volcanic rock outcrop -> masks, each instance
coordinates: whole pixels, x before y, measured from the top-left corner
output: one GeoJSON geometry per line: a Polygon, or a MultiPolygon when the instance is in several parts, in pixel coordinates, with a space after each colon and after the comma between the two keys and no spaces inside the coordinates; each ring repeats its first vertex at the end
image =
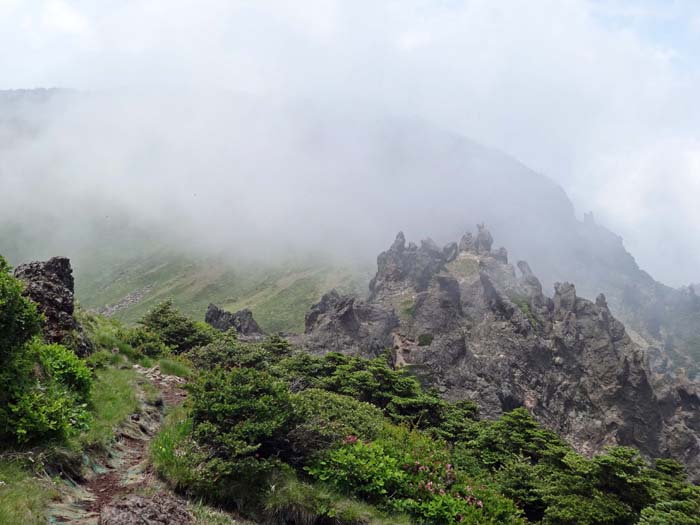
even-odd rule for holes
{"type": "Polygon", "coordinates": [[[78,355],[84,356],[89,354],[92,346],[74,317],[74,282],[70,260],[64,257],[54,257],[45,262],[33,262],[17,266],[13,274],[25,283],[25,289],[23,294],[37,304],[39,310],[44,316],[43,332],[47,342],[65,344],[72,347],[78,355]]]}
{"type": "Polygon", "coordinates": [[[225,331],[233,329],[239,334],[247,336],[259,336],[263,333],[260,327],[253,317],[252,313],[249,309],[245,309],[232,313],[224,310],[213,304],[209,304],[205,316],[205,322],[215,328],[221,331],[225,331]]]}
{"type": "Polygon", "coordinates": [[[601,294],[594,303],[578,296],[572,283],[556,283],[553,297],[544,296],[541,283],[525,261],[517,264],[520,276],[508,262],[506,249],[491,250],[492,236],[481,224],[475,242],[470,234],[464,236],[456,249],[453,243],[440,250],[432,241],[408,245],[400,232],[389,249],[378,256],[378,270],[370,285],[369,303],[331,292],[307,316],[305,346],[312,351],[322,349],[374,356],[384,347],[392,349],[395,366],[407,366],[425,382],[437,388],[448,400],[471,399],[479,405],[482,417],[491,418],[516,407],[525,406],[542,424],[558,433],[581,453],[592,454],[614,444],[635,446],[648,457],[674,457],[684,462],[695,479],[700,478],[700,404],[697,388],[692,384],[656,384],[649,370],[647,353],[628,336],[623,324],[611,314],[605,297],[601,294]]]}
{"type": "Polygon", "coordinates": [[[324,294],[319,303],[313,306],[305,318],[305,333],[308,337],[305,342],[310,350],[323,353],[332,351],[377,356],[392,344],[391,331],[398,326],[398,318],[390,311],[379,305],[367,303],[351,296],[341,295],[335,290],[324,294]]]}

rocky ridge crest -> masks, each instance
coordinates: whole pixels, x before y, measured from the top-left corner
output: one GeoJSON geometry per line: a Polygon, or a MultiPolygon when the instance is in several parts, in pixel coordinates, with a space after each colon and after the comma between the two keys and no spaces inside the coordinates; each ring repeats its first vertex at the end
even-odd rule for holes
{"type": "Polygon", "coordinates": [[[524,260],[517,263],[519,274],[509,262],[506,249],[492,250],[493,239],[485,226],[480,225],[476,237],[466,234],[459,243],[451,243],[441,249],[432,240],[408,244],[400,232],[391,247],[377,257],[378,270],[371,282],[368,302],[334,293],[326,296],[309,312],[303,343],[311,352],[332,350],[375,357],[384,348],[390,348],[395,366],[408,367],[425,382],[437,388],[448,400],[468,399],[478,403],[482,417],[491,418],[516,407],[525,406],[541,423],[559,434],[583,454],[594,454],[609,445],[633,445],[650,457],[673,457],[684,462],[695,479],[700,477],[700,403],[697,386],[689,382],[660,381],[651,373],[647,353],[629,337],[624,325],[612,315],[603,293],[593,302],[578,296],[573,283],[556,283],[553,297],[546,297],[539,280],[524,260]]]}

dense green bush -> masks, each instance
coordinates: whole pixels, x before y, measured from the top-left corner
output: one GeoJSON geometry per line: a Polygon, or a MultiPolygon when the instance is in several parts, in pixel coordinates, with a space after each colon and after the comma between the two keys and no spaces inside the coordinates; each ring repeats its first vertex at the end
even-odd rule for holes
{"type": "Polygon", "coordinates": [[[466,401],[448,403],[434,393],[425,391],[416,378],[405,371],[392,369],[385,358],[367,359],[352,357],[337,353],[329,353],[322,357],[298,353],[277,362],[272,368],[272,372],[284,378],[296,389],[317,388],[335,392],[379,407],[394,423],[411,425],[434,432],[439,436],[452,440],[468,435],[470,426],[476,417],[477,411],[473,403],[466,401]]]}
{"type": "Polygon", "coordinates": [[[35,304],[22,296],[23,284],[10,274],[10,268],[5,259],[0,256],[0,365],[13,357],[13,354],[33,337],[39,334],[41,326],[41,317],[37,311],[35,304]]]}
{"type": "Polygon", "coordinates": [[[40,344],[35,342],[34,350],[38,353],[40,362],[44,371],[49,377],[75,393],[83,401],[88,401],[92,384],[92,375],[84,360],[77,357],[74,352],[61,345],[53,344],[40,344]]]}
{"type": "Polygon", "coordinates": [[[169,354],[171,349],[161,338],[158,334],[144,327],[138,327],[134,328],[122,328],[118,331],[117,336],[120,340],[129,345],[139,354],[150,357],[158,357],[169,354]]]}
{"type": "Polygon", "coordinates": [[[0,256],[0,441],[26,443],[48,438],[62,438],[86,426],[89,416],[86,408],[91,386],[91,374],[85,363],[70,350],[60,345],[46,345],[40,337],[41,318],[32,302],[21,295],[22,283],[10,275],[10,268],[0,256]]]}
{"type": "Polygon", "coordinates": [[[224,455],[229,458],[236,458],[256,454],[260,456],[274,455],[278,447],[274,445],[285,434],[291,419],[292,409],[291,397],[285,384],[275,380],[270,374],[253,369],[240,368],[229,371],[218,369],[203,375],[190,389],[194,434],[198,441],[211,447],[220,455],[224,455]]]}
{"type": "MultiPolygon", "coordinates": [[[[214,329],[203,323],[198,323],[181,314],[173,305],[171,301],[166,301],[159,304],[146,314],[140,322],[145,330],[138,335],[148,340],[153,333],[174,353],[178,354],[209,343],[215,338],[214,329]]],[[[151,342],[147,346],[151,349],[151,342]]]]}
{"type": "Polygon", "coordinates": [[[293,416],[293,424],[286,437],[289,444],[288,460],[294,464],[303,465],[316,454],[322,452],[346,439],[357,439],[374,440],[381,432],[385,424],[382,412],[373,405],[331,392],[315,389],[308,389],[292,396],[293,416]]]}
{"type": "Polygon", "coordinates": [[[342,492],[356,495],[387,509],[407,512],[421,523],[441,524],[462,523],[522,523],[520,512],[511,501],[498,494],[493,490],[478,485],[453,467],[446,444],[432,439],[418,432],[411,432],[397,427],[379,440],[369,443],[354,440],[330,451],[307,471],[315,478],[330,483],[342,492]]]}
{"type": "Polygon", "coordinates": [[[222,334],[218,334],[212,342],[204,346],[195,348],[188,352],[187,356],[194,366],[199,369],[210,370],[218,367],[228,369],[240,367],[253,368],[260,370],[267,370],[290,353],[290,346],[288,342],[278,336],[272,336],[260,343],[250,343],[239,341],[234,329],[222,334]]]}

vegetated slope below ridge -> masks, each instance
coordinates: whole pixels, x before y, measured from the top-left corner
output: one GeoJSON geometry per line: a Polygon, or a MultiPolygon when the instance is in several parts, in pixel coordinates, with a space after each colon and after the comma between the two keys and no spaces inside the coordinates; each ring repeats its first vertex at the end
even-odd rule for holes
{"type": "Polygon", "coordinates": [[[102,269],[92,268],[77,272],[81,278],[77,283],[77,296],[82,306],[130,323],[135,322],[156,304],[171,298],[177,307],[192,318],[203,319],[208,305],[212,302],[232,311],[248,308],[254,311],[256,319],[266,333],[302,331],[305,311],[329,288],[337,288],[350,293],[362,293],[368,280],[362,270],[293,260],[265,265],[255,265],[251,263],[234,263],[223,258],[209,257],[196,257],[160,252],[142,257],[135,257],[119,265],[102,269]]]}
{"type": "Polygon", "coordinates": [[[387,348],[392,348],[394,365],[411,369],[428,384],[437,388],[446,399],[475,401],[482,415],[491,418],[524,405],[540,422],[564,438],[582,454],[595,454],[612,445],[632,445],[649,457],[672,457],[684,463],[694,480],[700,479],[700,385],[683,380],[660,381],[650,373],[646,352],[629,337],[624,327],[611,313],[604,295],[599,295],[594,302],[578,297],[573,283],[556,283],[553,298],[543,294],[541,283],[524,260],[518,262],[520,277],[509,263],[505,249],[492,250],[492,235],[482,226],[476,238],[469,234],[441,249],[431,240],[407,244],[401,232],[390,248],[379,255],[368,302],[330,292],[308,314],[305,333],[296,340],[314,354],[335,351],[367,357],[379,356],[387,348]]]}
{"type": "MultiPolygon", "coordinates": [[[[247,150],[244,145],[268,144],[275,123],[285,123],[285,133],[275,136],[275,150],[292,155],[300,187],[311,187],[322,202],[290,217],[287,231],[293,233],[299,224],[314,224],[329,245],[315,247],[332,251],[350,245],[370,260],[399,229],[416,238],[432,235],[439,242],[449,241],[483,220],[515,258],[527,260],[548,291],[556,281],[576,282],[579,295],[590,298],[605,292],[612,312],[623,321],[636,339],[648,346],[656,371],[680,374],[683,367],[691,377],[697,374],[700,348],[700,301],[691,287],[678,290],[665,286],[640,269],[618,236],[594,222],[592,215],[578,221],[572,204],[561,187],[508,156],[415,119],[367,119],[334,115],[318,108],[275,105],[251,97],[236,114],[264,124],[241,132],[231,120],[231,135],[242,141],[232,158],[222,158],[220,162],[256,166],[252,176],[264,178],[279,168],[271,160],[247,150]],[[334,174],[325,185],[314,184],[328,171],[334,174]],[[329,212],[342,220],[327,220],[329,212]]],[[[110,200],[84,207],[86,215],[80,226],[94,225],[77,235],[48,209],[43,231],[37,226],[0,234],[0,249],[14,264],[61,253],[74,259],[81,286],[78,295],[85,305],[101,306],[127,301],[119,316],[132,321],[154,295],[171,293],[188,312],[201,315],[203,308],[189,305],[200,300],[193,279],[213,283],[209,262],[196,272],[186,263],[151,259],[149,264],[140,264],[145,247],[137,240],[120,244],[127,257],[94,267],[82,264],[78,249],[103,250],[113,243],[114,226],[102,235],[102,212],[113,217],[124,210],[109,210],[110,200]],[[107,266],[134,276],[132,280],[105,283],[100,274],[107,266]],[[41,253],[30,252],[24,240],[32,237],[41,253]],[[152,289],[146,294],[147,279],[156,279],[152,289]],[[91,209],[101,209],[99,217],[90,217],[91,209]],[[171,272],[169,280],[158,274],[171,272]]],[[[293,279],[299,289],[289,290],[280,265],[269,264],[270,280],[256,277],[256,285],[274,288],[270,295],[286,306],[273,312],[268,295],[237,281],[250,282],[241,270],[235,282],[220,274],[221,296],[217,291],[212,299],[230,307],[251,306],[264,328],[287,329],[299,327],[300,314],[291,321],[284,319],[287,304],[298,312],[305,310],[312,295],[321,296],[323,277],[293,279]],[[245,303],[248,296],[256,296],[256,302],[245,303]]],[[[6,147],[21,148],[42,132],[54,92],[0,95],[0,131],[15,138],[6,147]]],[[[69,113],[71,107],[91,98],[89,94],[61,93],[61,115],[69,113]]],[[[147,235],[157,238],[160,231],[172,230],[172,218],[166,217],[147,235]]],[[[189,239],[172,240],[172,245],[199,252],[189,239]]],[[[69,121],[52,122],[53,129],[71,128],[69,121]]],[[[316,273],[319,263],[301,266],[316,273]]],[[[230,198],[250,199],[244,193],[230,198]]],[[[216,238],[214,228],[205,235],[216,238]]],[[[12,169],[12,162],[0,169],[12,169]]]]}

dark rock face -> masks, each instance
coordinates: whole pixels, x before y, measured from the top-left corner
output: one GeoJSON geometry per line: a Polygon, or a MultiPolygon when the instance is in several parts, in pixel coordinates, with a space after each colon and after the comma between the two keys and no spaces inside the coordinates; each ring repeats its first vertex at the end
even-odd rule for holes
{"type": "Polygon", "coordinates": [[[36,303],[46,319],[43,328],[45,338],[47,342],[65,344],[73,347],[79,355],[83,356],[89,354],[91,350],[91,345],[74,317],[74,282],[71,265],[69,259],[64,257],[55,257],[45,262],[32,262],[18,266],[14,271],[14,275],[25,283],[24,295],[36,303]]]}
{"type": "Polygon", "coordinates": [[[392,345],[391,332],[398,324],[398,320],[392,312],[379,305],[369,304],[354,297],[340,295],[337,291],[333,290],[322,297],[319,303],[313,305],[305,319],[305,334],[303,343],[309,350],[319,352],[339,351],[349,353],[376,356],[392,345]]]}
{"type": "Polygon", "coordinates": [[[131,525],[136,523],[146,525],[188,525],[194,522],[193,517],[187,509],[185,503],[165,493],[159,493],[151,497],[132,495],[113,502],[102,509],[100,516],[100,525],[131,525]]]}
{"type": "Polygon", "coordinates": [[[232,313],[224,310],[211,303],[207,309],[205,316],[205,322],[218,330],[224,331],[235,329],[237,333],[248,336],[262,335],[262,330],[254,319],[252,313],[249,309],[245,309],[232,313]]]}
{"type": "Polygon", "coordinates": [[[612,444],[633,445],[650,457],[674,457],[684,462],[696,480],[700,477],[700,426],[698,389],[691,385],[664,386],[656,383],[649,369],[647,353],[629,337],[623,324],[613,317],[602,293],[594,303],[578,296],[573,283],[556,283],[554,297],[545,297],[541,284],[526,262],[518,262],[519,277],[503,251],[491,251],[492,237],[482,224],[475,242],[465,234],[455,256],[452,244],[440,250],[430,242],[407,246],[403,234],[399,234],[391,248],[378,257],[378,271],[370,286],[370,303],[329,293],[307,316],[306,337],[327,348],[355,354],[376,355],[382,344],[391,341],[395,366],[411,365],[421,379],[435,386],[448,399],[470,399],[478,403],[483,417],[490,418],[523,405],[544,425],[555,431],[582,453],[593,454],[612,444]],[[382,318],[380,337],[369,338],[369,317],[382,318]],[[385,322],[393,316],[398,322],[385,322]]]}

